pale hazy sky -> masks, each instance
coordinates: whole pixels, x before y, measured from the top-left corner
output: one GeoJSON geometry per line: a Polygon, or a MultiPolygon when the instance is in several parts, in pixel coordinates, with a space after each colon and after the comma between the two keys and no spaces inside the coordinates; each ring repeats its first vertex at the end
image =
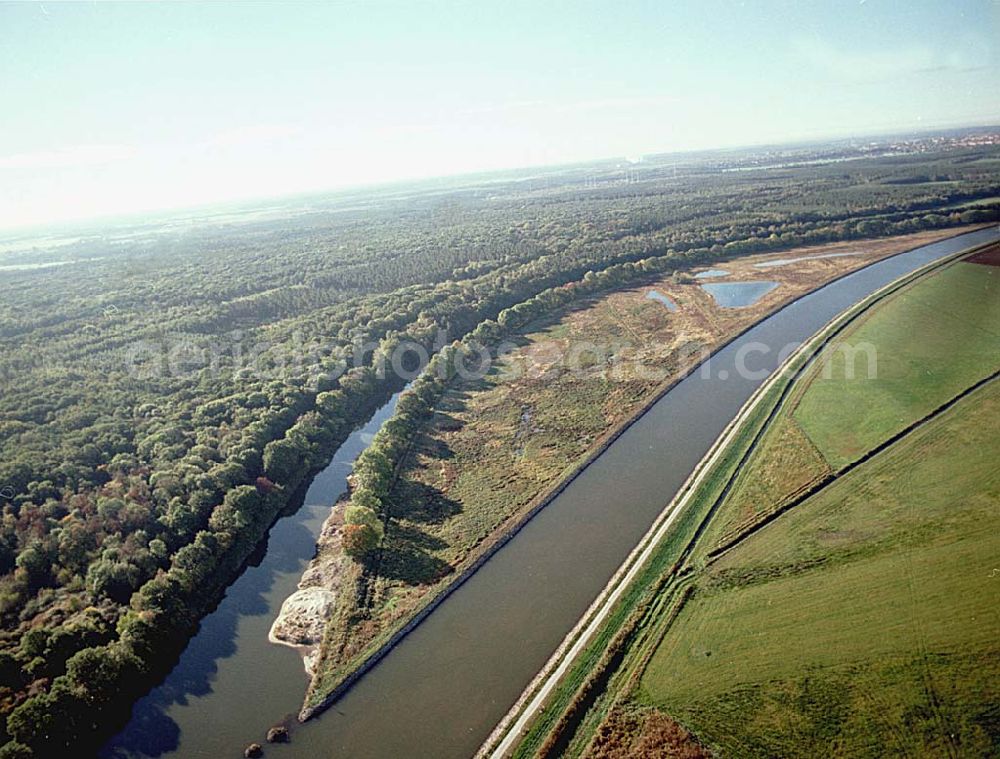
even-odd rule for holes
{"type": "Polygon", "coordinates": [[[344,0],[325,3],[0,3],[0,227],[424,176],[654,152],[1000,122],[1000,1],[978,0],[720,2],[716,1],[548,0],[344,0]]]}

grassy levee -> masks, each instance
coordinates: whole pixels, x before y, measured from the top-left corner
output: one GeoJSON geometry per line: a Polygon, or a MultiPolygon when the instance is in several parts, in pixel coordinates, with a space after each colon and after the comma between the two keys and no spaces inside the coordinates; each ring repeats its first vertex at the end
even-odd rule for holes
{"type": "MultiPolygon", "coordinates": [[[[833,338],[857,325],[868,314],[932,270],[946,267],[951,261],[935,263],[881,290],[828,325],[791,361],[781,376],[776,378],[729,443],[724,455],[715,463],[695,491],[691,492],[691,504],[633,585],[666,599],[678,587],[678,578],[685,582],[699,575],[711,542],[702,538],[714,512],[722,506],[734,484],[747,481],[743,475],[753,449],[771,447],[775,439],[773,419],[782,420],[799,398],[799,383],[792,385],[797,375],[812,376],[805,366],[833,338]],[[678,577],[678,560],[688,559],[678,577]]],[[[609,708],[629,695],[646,660],[665,631],[663,605],[651,601],[635,602],[642,595],[634,586],[622,597],[614,610],[551,694],[517,746],[516,756],[544,755],[555,746],[566,755],[578,755],[609,708]],[[611,640],[621,641],[627,635],[626,652],[612,660],[601,654],[611,640]],[[606,672],[609,664],[620,665],[620,672],[606,672]]]]}

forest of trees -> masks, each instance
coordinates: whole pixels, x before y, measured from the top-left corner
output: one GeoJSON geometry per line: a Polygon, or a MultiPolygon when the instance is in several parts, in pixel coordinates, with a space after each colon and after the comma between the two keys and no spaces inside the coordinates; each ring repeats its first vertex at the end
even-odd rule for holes
{"type": "Polygon", "coordinates": [[[0,306],[0,724],[0,758],[52,754],[97,743],[126,718],[131,703],[171,667],[188,636],[239,571],[277,516],[330,458],[342,440],[405,380],[377,369],[403,339],[431,348],[443,333],[448,346],[402,399],[396,414],[357,464],[344,544],[359,559],[379,544],[385,489],[413,426],[421,423],[448,377],[464,336],[488,345],[550,309],[640,276],[739,255],[811,244],[1000,220],[1000,150],[983,147],[787,168],[729,173],[695,161],[682,167],[652,162],[627,183],[617,182],[615,167],[597,167],[586,178],[573,171],[540,181],[472,184],[444,191],[374,194],[365,208],[326,206],[278,220],[230,222],[80,240],[58,248],[29,250],[0,258],[4,298],[0,306]],[[42,268],[14,267],[47,262],[64,264],[42,268]],[[359,342],[371,346],[355,360],[359,342]]]}

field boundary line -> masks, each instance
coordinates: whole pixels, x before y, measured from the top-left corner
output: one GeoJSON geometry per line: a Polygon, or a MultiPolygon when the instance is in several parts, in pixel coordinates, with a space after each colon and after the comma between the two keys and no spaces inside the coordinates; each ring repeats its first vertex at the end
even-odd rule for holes
{"type": "Polygon", "coordinates": [[[847,465],[839,471],[826,476],[802,494],[787,502],[732,540],[707,554],[712,561],[717,559],[792,509],[825,489],[870,460],[945,413],[961,401],[1000,377],[1000,368],[965,389],[928,413],[910,424],[847,465]]]}

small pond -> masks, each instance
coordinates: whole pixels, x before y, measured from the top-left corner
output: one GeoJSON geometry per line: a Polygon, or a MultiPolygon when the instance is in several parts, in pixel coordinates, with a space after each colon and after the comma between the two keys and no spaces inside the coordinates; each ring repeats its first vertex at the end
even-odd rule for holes
{"type": "Polygon", "coordinates": [[[720,269],[711,269],[695,274],[695,279],[710,279],[728,276],[731,273],[726,270],[720,269]]]}
{"type": "Polygon", "coordinates": [[[851,251],[847,252],[832,253],[783,259],[778,259],[754,264],[755,268],[765,269],[778,267],[801,261],[805,261],[814,260],[855,256],[861,254],[857,251],[851,251]]]}
{"type": "Polygon", "coordinates": [[[700,286],[711,295],[719,306],[726,308],[738,308],[752,305],[778,285],[776,281],[752,281],[748,282],[706,283],[700,286]]]}
{"type": "Polygon", "coordinates": [[[656,290],[650,290],[646,295],[646,299],[658,301],[659,302],[666,306],[669,311],[676,311],[677,307],[674,301],[668,296],[656,290]]]}

